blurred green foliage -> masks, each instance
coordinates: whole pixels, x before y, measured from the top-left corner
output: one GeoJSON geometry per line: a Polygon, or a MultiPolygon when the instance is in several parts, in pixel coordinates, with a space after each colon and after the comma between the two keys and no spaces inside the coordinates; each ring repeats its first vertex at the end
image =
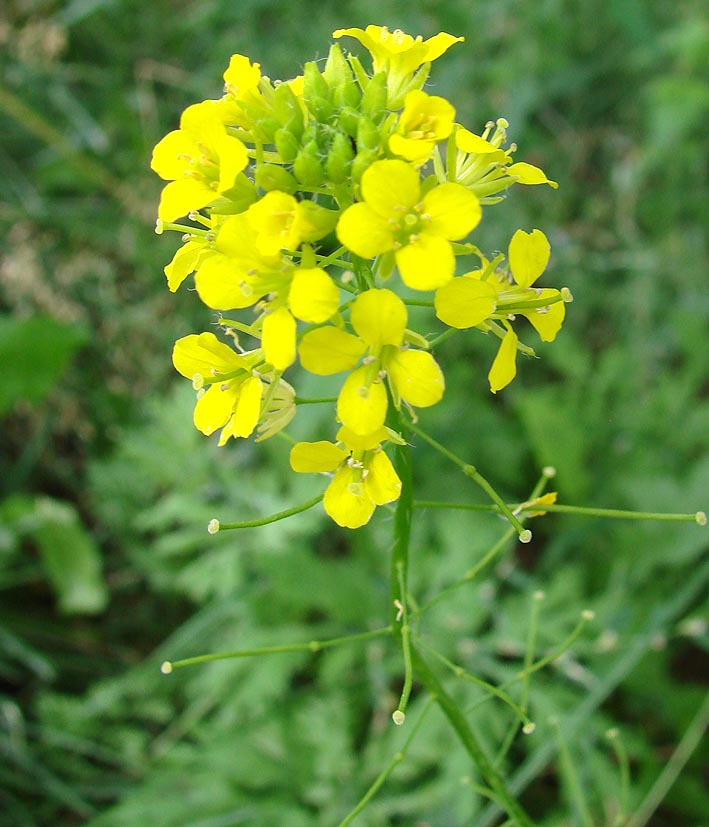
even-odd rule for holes
{"type": "MultiPolygon", "coordinates": [[[[478,244],[490,252],[506,245],[510,227],[542,227],[553,243],[551,283],[568,284],[576,298],[557,344],[522,366],[516,383],[493,399],[485,388],[493,344],[459,334],[437,353],[447,375],[447,399],[423,419],[428,432],[477,465],[511,501],[525,497],[543,464],[557,466],[560,502],[684,512],[706,507],[709,487],[708,256],[709,198],[709,20],[703,0],[496,1],[426,0],[417,4],[248,1],[10,0],[0,27],[0,229],[0,412],[3,416],[0,522],[0,825],[33,825],[333,825],[352,807],[407,737],[388,723],[403,674],[399,656],[387,641],[320,652],[213,664],[161,678],[160,661],[202,652],[325,638],[387,624],[389,515],[385,511],[366,531],[339,533],[315,510],[267,528],[209,537],[203,527],[214,516],[235,520],[277,511],[313,496],[317,482],[284,473],[287,446],[277,441],[218,449],[191,427],[192,391],[173,379],[169,353],[175,337],[202,329],[212,321],[187,295],[168,295],[161,270],[177,244],[151,234],[160,182],[148,170],[151,149],[189,103],[221,94],[221,74],[233,52],[247,53],[271,77],[291,77],[313,56],[323,57],[334,28],[378,23],[429,36],[442,29],[467,38],[437,64],[436,89],[457,102],[459,119],[474,131],[499,114],[508,118],[522,158],[540,165],[561,185],[558,192],[517,191],[482,223],[478,244]]],[[[424,615],[424,638],[478,677],[503,683],[521,668],[535,591],[544,590],[536,650],[539,657],[567,637],[585,607],[598,617],[568,653],[532,680],[531,709],[537,731],[512,747],[507,768],[539,825],[586,825],[573,785],[582,789],[595,825],[614,825],[622,795],[619,768],[604,733],[616,726],[630,759],[629,809],[636,808],[676,748],[708,689],[707,534],[691,524],[631,524],[552,516],[535,522],[533,544],[508,550],[501,563],[424,615]]],[[[439,713],[432,710],[403,762],[361,818],[366,825],[493,825],[496,814],[470,789],[477,781],[439,713]]],[[[490,515],[431,511],[417,522],[411,585],[420,604],[463,575],[503,532],[490,515]]],[[[706,743],[694,754],[651,822],[659,827],[699,823],[709,810],[706,743]]],[[[423,444],[415,452],[418,498],[477,497],[423,444]]],[[[510,712],[495,700],[471,710],[470,719],[491,752],[508,731],[510,712]]],[[[325,412],[310,409],[294,422],[294,436],[313,439],[325,412]]],[[[469,708],[485,693],[454,681],[450,688],[469,708]]],[[[415,687],[410,720],[422,705],[415,687]]]]}

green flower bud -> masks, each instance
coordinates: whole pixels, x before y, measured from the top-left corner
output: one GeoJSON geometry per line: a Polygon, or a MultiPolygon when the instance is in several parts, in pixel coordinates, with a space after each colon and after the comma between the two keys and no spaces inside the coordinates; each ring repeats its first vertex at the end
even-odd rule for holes
{"type": "Polygon", "coordinates": [[[337,108],[347,105],[355,107],[359,104],[361,96],[349,65],[338,44],[332,44],[323,75],[331,91],[332,101],[337,108]]]}
{"type": "Polygon", "coordinates": [[[285,192],[291,194],[295,193],[298,188],[298,184],[295,178],[286,170],[283,167],[276,164],[262,164],[256,168],[255,177],[256,185],[267,192],[274,190],[285,192]]]}
{"type": "Polygon", "coordinates": [[[324,180],[325,176],[323,166],[320,159],[320,151],[316,142],[311,141],[299,151],[295,160],[293,167],[294,174],[300,183],[309,187],[318,187],[324,180]]]}
{"type": "Polygon", "coordinates": [[[282,159],[286,163],[292,163],[297,156],[300,147],[300,143],[296,136],[288,128],[280,128],[275,132],[274,141],[276,148],[282,159]]]}
{"type": "Polygon", "coordinates": [[[338,124],[343,131],[351,137],[356,138],[359,124],[360,113],[353,107],[346,106],[339,112],[338,124]]]}
{"type": "Polygon", "coordinates": [[[330,98],[330,87],[319,71],[316,63],[311,61],[304,65],[303,99],[307,107],[318,120],[325,121],[332,117],[334,113],[334,106],[330,98]]]}
{"type": "Polygon", "coordinates": [[[352,163],[351,171],[352,179],[358,184],[362,175],[371,164],[378,159],[379,155],[378,151],[375,149],[361,149],[357,154],[352,163]]]}
{"type": "Polygon", "coordinates": [[[300,102],[287,83],[281,83],[276,87],[273,98],[273,105],[274,113],[279,122],[280,126],[287,128],[298,137],[302,134],[304,122],[303,111],[300,102]]]}
{"type": "Polygon", "coordinates": [[[385,113],[387,105],[387,76],[386,72],[379,72],[371,78],[363,94],[361,104],[361,111],[375,122],[380,121],[385,113]]]}
{"type": "Polygon", "coordinates": [[[376,125],[369,119],[366,116],[362,115],[359,120],[356,139],[358,149],[377,149],[380,145],[380,132],[376,125]]]}
{"type": "Polygon", "coordinates": [[[352,146],[351,139],[342,133],[337,133],[334,138],[326,162],[326,168],[329,179],[336,184],[342,183],[348,178],[351,164],[355,154],[352,146]]]}

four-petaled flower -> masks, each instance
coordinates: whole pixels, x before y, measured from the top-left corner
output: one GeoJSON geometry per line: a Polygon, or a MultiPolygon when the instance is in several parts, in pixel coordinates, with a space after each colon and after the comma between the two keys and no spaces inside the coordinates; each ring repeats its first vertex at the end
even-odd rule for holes
{"type": "Polygon", "coordinates": [[[219,114],[216,102],[208,100],[188,107],[181,117],[180,128],[169,133],[154,147],[151,167],[161,178],[172,182],[163,187],[158,212],[159,219],[170,222],[194,210],[199,210],[211,204],[222,194],[233,188],[237,182],[237,177],[247,165],[248,157],[246,148],[240,140],[228,134],[219,114]]]}
{"type": "Polygon", "coordinates": [[[455,274],[455,257],[450,241],[462,239],[479,223],[482,213],[477,197],[459,183],[444,183],[430,188],[422,195],[419,175],[411,165],[401,160],[381,160],[371,165],[362,176],[361,185],[362,201],[347,208],[340,218],[336,230],[340,242],[357,255],[369,259],[392,250],[401,276],[406,285],[416,290],[432,290],[444,284],[455,274]]]}
{"type": "Polygon", "coordinates": [[[337,413],[340,421],[354,433],[362,435],[374,432],[384,425],[389,399],[383,379],[387,380],[394,404],[399,407],[402,401],[413,407],[428,407],[440,401],[444,391],[444,376],[429,352],[409,348],[406,339],[407,310],[403,302],[393,291],[385,289],[371,289],[359,295],[350,308],[350,322],[357,335],[353,335],[333,326],[316,328],[302,338],[299,350],[301,365],[314,374],[325,375],[351,370],[338,396],[337,413]],[[355,368],[360,358],[366,354],[362,364],[355,368]]]}
{"type": "Polygon", "coordinates": [[[326,441],[296,443],[291,450],[290,457],[291,468],[298,473],[334,473],[324,495],[323,502],[326,513],[340,526],[354,529],[365,525],[370,519],[376,507],[395,501],[400,497],[401,482],[390,460],[382,448],[381,443],[394,437],[399,442],[399,437],[383,427],[365,436],[357,435],[343,425],[337,433],[337,443],[326,441]]]}

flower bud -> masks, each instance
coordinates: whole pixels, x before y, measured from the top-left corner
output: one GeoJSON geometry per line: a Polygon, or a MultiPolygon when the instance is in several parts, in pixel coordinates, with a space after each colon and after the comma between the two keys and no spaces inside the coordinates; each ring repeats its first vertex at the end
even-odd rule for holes
{"type": "Polygon", "coordinates": [[[256,168],[255,177],[255,183],[262,189],[267,192],[276,190],[292,194],[298,189],[298,184],[296,180],[286,169],[276,164],[263,164],[256,168]]]}
{"type": "Polygon", "coordinates": [[[345,133],[354,138],[356,137],[359,124],[360,114],[355,108],[349,106],[345,106],[340,111],[338,119],[338,124],[345,133]]]}
{"type": "Polygon", "coordinates": [[[280,128],[275,132],[274,141],[278,152],[285,163],[292,163],[296,158],[300,148],[300,144],[296,136],[288,128],[280,128]]]}
{"type": "Polygon", "coordinates": [[[326,166],[328,177],[336,184],[342,183],[348,178],[351,164],[355,154],[352,146],[351,139],[339,131],[334,138],[329,152],[327,157],[326,166]]]}
{"type": "Polygon", "coordinates": [[[385,113],[387,105],[387,76],[386,72],[379,72],[371,78],[364,91],[361,103],[361,111],[375,122],[380,121],[385,113]]]}
{"type": "Polygon", "coordinates": [[[294,134],[299,137],[302,133],[304,124],[303,111],[300,102],[287,83],[281,83],[275,89],[273,100],[273,109],[280,126],[287,128],[294,134]]]}
{"type": "Polygon", "coordinates": [[[323,183],[325,177],[323,167],[320,158],[320,151],[315,141],[311,141],[299,151],[293,165],[293,170],[296,177],[301,184],[311,187],[316,187],[323,183]]]}
{"type": "Polygon", "coordinates": [[[358,184],[364,172],[378,157],[378,151],[374,149],[361,149],[357,154],[353,162],[352,161],[351,173],[353,180],[358,184]]]}
{"type": "Polygon", "coordinates": [[[380,145],[380,135],[379,130],[375,124],[367,117],[362,115],[359,120],[356,139],[358,149],[377,149],[380,145]]]}
{"type": "Polygon", "coordinates": [[[307,107],[319,121],[326,121],[334,115],[334,107],[330,99],[330,89],[326,81],[318,70],[316,63],[311,61],[304,65],[303,99],[307,107]]]}
{"type": "Polygon", "coordinates": [[[338,44],[332,44],[323,74],[331,92],[332,101],[338,109],[344,106],[357,107],[361,96],[353,76],[352,71],[338,44]]]}

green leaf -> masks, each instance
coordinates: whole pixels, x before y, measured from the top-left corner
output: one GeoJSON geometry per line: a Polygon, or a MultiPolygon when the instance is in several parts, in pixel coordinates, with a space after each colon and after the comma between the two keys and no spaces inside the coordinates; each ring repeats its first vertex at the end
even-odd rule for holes
{"type": "Polygon", "coordinates": [[[37,499],[35,512],[36,524],[33,533],[39,549],[42,563],[47,577],[56,593],[61,611],[68,614],[94,614],[103,610],[108,602],[108,592],[102,577],[100,552],[92,538],[83,526],[75,509],[70,504],[47,498],[37,499]]]}
{"type": "Polygon", "coordinates": [[[70,360],[88,337],[85,328],[79,325],[67,325],[49,317],[35,316],[24,320],[3,315],[0,319],[0,363],[3,367],[3,379],[0,385],[0,416],[7,412],[16,402],[22,400],[32,403],[40,402],[59,381],[70,360]]]}

